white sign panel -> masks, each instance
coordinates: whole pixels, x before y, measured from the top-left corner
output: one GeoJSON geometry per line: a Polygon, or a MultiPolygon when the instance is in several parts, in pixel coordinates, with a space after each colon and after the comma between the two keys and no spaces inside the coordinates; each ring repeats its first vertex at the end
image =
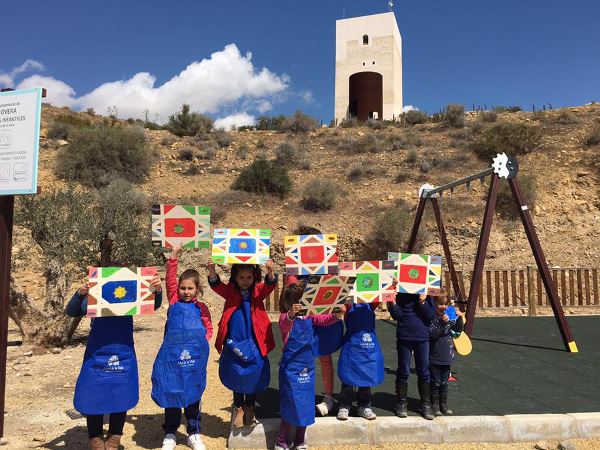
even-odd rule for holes
{"type": "Polygon", "coordinates": [[[31,194],[37,192],[37,178],[42,87],[4,92],[0,92],[0,195],[31,194]]]}

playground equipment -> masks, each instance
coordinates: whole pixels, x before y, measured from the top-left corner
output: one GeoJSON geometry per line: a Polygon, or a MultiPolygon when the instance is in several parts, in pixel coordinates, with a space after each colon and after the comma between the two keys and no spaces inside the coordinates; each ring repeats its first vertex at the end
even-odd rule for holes
{"type": "Polygon", "coordinates": [[[491,167],[483,171],[437,187],[426,184],[419,189],[419,202],[414,223],[408,245],[407,252],[412,253],[415,245],[424,210],[428,200],[431,202],[435,217],[457,304],[467,305],[465,331],[471,337],[474,324],[478,296],[480,291],[485,258],[498,195],[500,179],[507,179],[514,199],[547,294],[566,350],[570,352],[579,352],[559,300],[557,291],[552,281],[550,271],[533,223],[529,209],[525,201],[517,176],[519,168],[518,161],[512,156],[503,153],[498,155],[493,159],[491,167]],[[455,270],[449,245],[442,218],[438,198],[442,196],[444,191],[452,191],[458,186],[467,185],[476,180],[483,180],[487,177],[491,177],[489,189],[482,226],[475,259],[468,299],[464,302],[457,274],[455,270]]]}

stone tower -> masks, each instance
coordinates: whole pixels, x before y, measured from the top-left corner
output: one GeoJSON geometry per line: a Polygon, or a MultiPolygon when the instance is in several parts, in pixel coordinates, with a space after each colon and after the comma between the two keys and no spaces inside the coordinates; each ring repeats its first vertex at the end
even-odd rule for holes
{"type": "Polygon", "coordinates": [[[392,120],[401,114],[403,105],[402,90],[402,49],[400,32],[393,12],[345,19],[336,21],[336,63],[335,86],[335,119],[338,124],[343,120],[350,117],[365,120],[372,118],[392,120]]]}

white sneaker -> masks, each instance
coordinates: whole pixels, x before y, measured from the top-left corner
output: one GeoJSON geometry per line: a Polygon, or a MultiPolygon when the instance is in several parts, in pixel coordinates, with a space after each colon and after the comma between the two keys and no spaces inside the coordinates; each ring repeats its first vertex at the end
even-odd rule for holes
{"type": "Polygon", "coordinates": [[[368,420],[373,420],[377,418],[376,414],[373,412],[371,408],[367,407],[359,407],[357,412],[359,416],[364,418],[368,420]]]}
{"type": "Polygon", "coordinates": [[[297,446],[294,446],[294,450],[308,450],[309,448],[308,444],[304,443],[297,446]]]}
{"type": "Polygon", "coordinates": [[[162,446],[162,450],[174,450],[176,447],[176,438],[174,434],[170,433],[165,435],[162,446]]]}
{"type": "Polygon", "coordinates": [[[206,448],[203,442],[202,441],[200,434],[192,434],[188,436],[187,443],[188,447],[194,450],[206,450],[206,448]]]}
{"type": "Polygon", "coordinates": [[[320,416],[324,417],[328,415],[329,413],[333,408],[333,400],[330,396],[325,396],[322,402],[317,405],[316,406],[317,411],[320,416]]]}
{"type": "Polygon", "coordinates": [[[349,416],[349,409],[345,407],[340,407],[337,415],[337,419],[340,420],[344,420],[342,421],[348,420],[349,416]]]}
{"type": "Polygon", "coordinates": [[[287,448],[287,449],[276,444],[274,447],[274,450],[289,450],[289,448],[287,448]]]}

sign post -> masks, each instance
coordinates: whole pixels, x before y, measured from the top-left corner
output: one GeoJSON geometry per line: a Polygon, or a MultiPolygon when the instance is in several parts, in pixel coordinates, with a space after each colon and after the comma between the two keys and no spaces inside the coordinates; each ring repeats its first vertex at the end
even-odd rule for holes
{"type": "Polygon", "coordinates": [[[45,95],[45,90],[41,88],[20,90],[0,90],[0,97],[0,440],[4,435],[4,424],[8,325],[9,295],[14,207],[14,195],[37,193],[37,178],[41,108],[41,100],[45,95]]]}

